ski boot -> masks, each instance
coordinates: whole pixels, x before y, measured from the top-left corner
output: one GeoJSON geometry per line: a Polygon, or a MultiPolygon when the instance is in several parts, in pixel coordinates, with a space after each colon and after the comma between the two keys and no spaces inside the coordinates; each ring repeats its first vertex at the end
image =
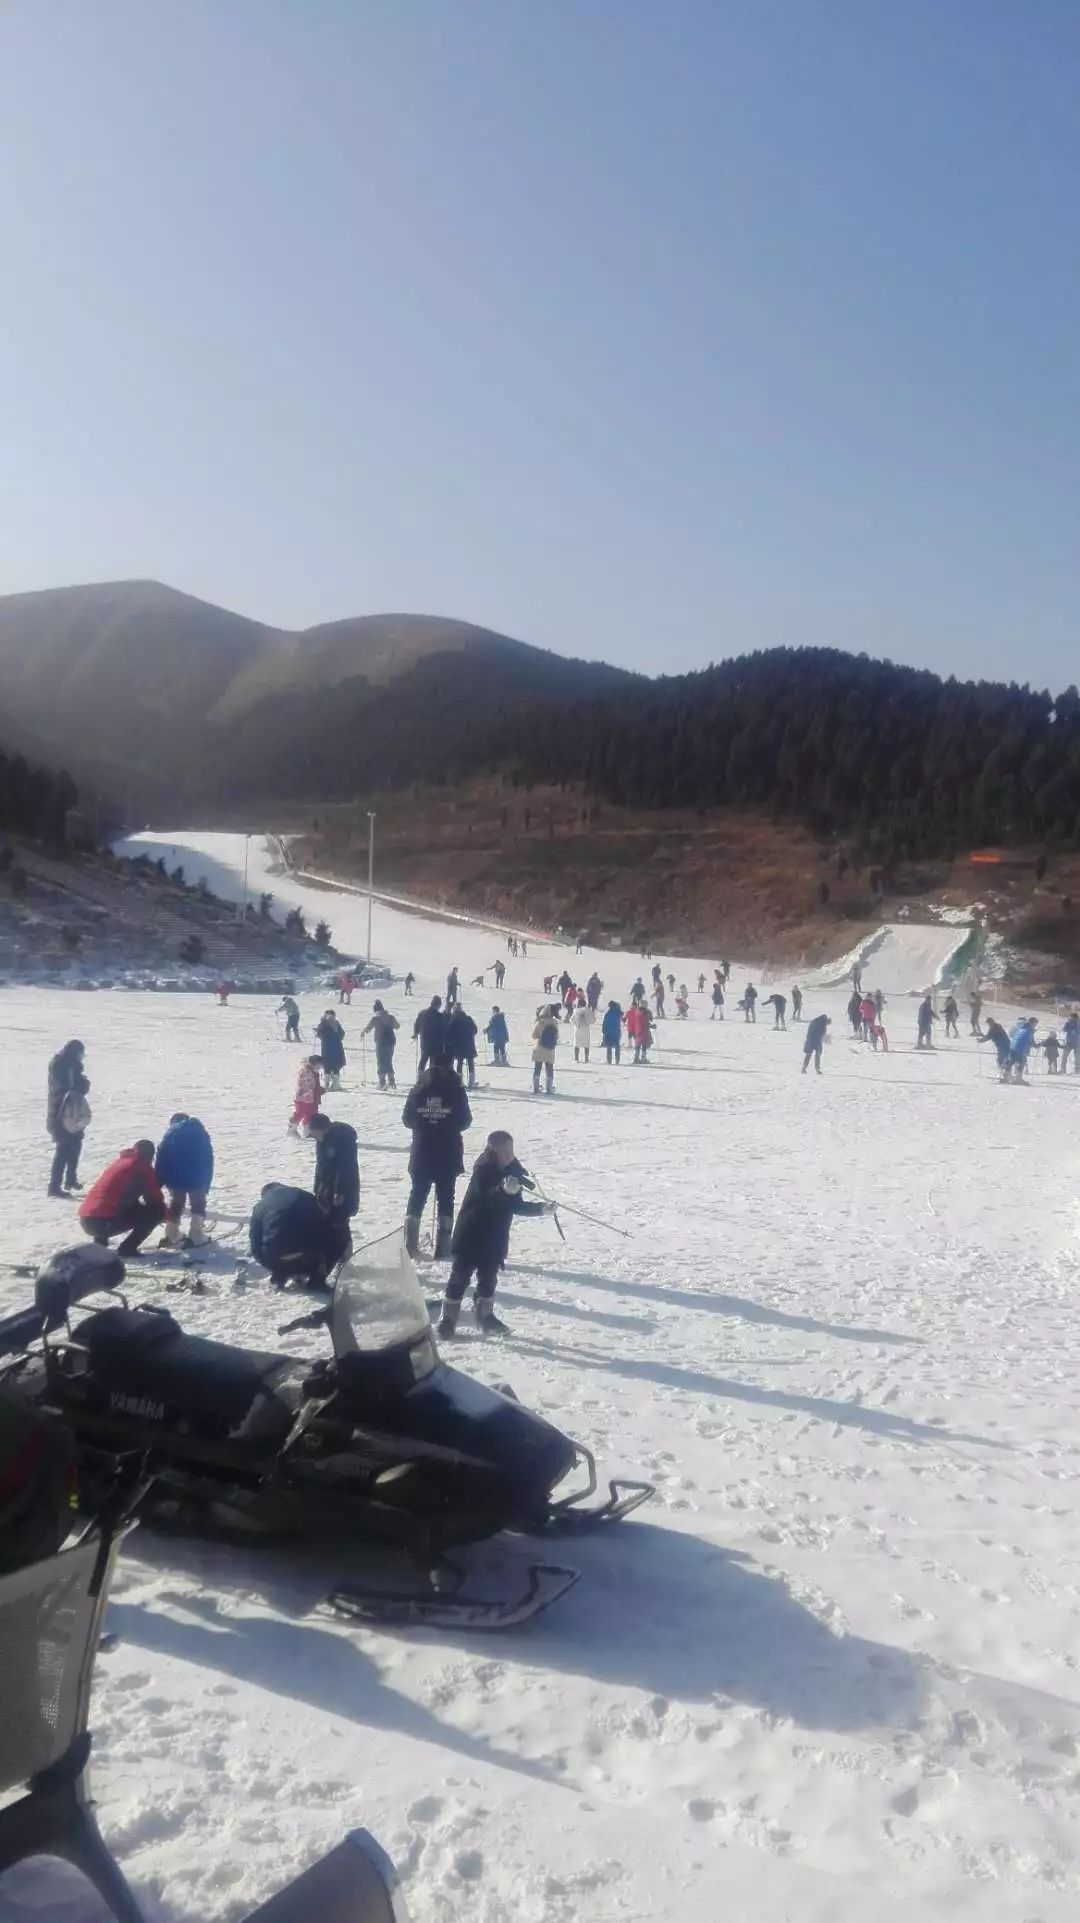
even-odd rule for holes
{"type": "Polygon", "coordinates": [[[165,1223],[161,1240],[157,1246],[161,1250],[174,1250],[180,1248],[180,1231],[179,1224],[168,1218],[165,1223]]]}
{"type": "Polygon", "coordinates": [[[453,1221],[452,1215],[439,1215],[437,1223],[437,1233],[434,1254],[434,1260],[449,1260],[452,1254],[451,1245],[451,1240],[453,1221]]]}
{"type": "Polygon", "coordinates": [[[183,1246],[188,1249],[195,1249],[205,1246],[210,1240],[205,1228],[205,1217],[193,1213],[190,1218],[188,1234],[183,1239],[183,1246]]]}
{"type": "Polygon", "coordinates": [[[412,1215],[405,1217],[404,1229],[406,1254],[413,1260],[417,1260],[419,1253],[420,1217],[412,1215]]]}
{"type": "Polygon", "coordinates": [[[491,1299],[486,1297],[477,1297],[474,1304],[474,1317],[481,1336],[502,1335],[509,1335],[511,1332],[507,1325],[495,1314],[491,1299]]]}
{"type": "Polygon", "coordinates": [[[437,1335],[443,1339],[450,1339],[456,1335],[461,1306],[460,1301],[447,1299],[443,1300],[441,1317],[437,1327],[437,1335]]]}

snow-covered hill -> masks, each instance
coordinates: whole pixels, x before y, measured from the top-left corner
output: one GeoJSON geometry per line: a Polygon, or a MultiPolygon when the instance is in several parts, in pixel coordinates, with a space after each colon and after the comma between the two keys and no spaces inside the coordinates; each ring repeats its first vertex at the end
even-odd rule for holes
{"type": "MultiPolygon", "coordinates": [[[[877,1057],[843,1035],[844,989],[810,988],[806,1008],[835,1016],[823,1078],[800,1075],[800,1036],[732,1017],[715,1025],[695,992],[688,1023],[666,1022],[647,1070],[560,1059],[556,1100],[529,1095],[527,1032],[551,966],[599,971],[623,1000],[639,960],[540,947],[515,963],[494,932],[375,904],[375,956],[419,976],[416,1003],[385,996],[404,1022],[398,1073],[408,1081],[411,1015],[458,964],[464,984],[500,954],[510,966],[505,993],[465,992],[478,1016],[499,1000],[511,1020],[511,1070],[482,1069],[470,1147],[504,1124],[552,1191],[629,1231],[628,1241],[568,1215],[564,1245],[549,1222],[519,1226],[499,1297],[515,1338],[493,1347],[466,1335],[459,1357],[487,1381],[505,1381],[619,1471],[654,1478],[658,1500],[604,1538],[571,1545],[584,1582],[531,1630],[489,1639],[353,1631],[318,1608],[333,1570],[311,1562],[131,1537],[110,1616],[120,1642],[98,1667],[95,1788],[103,1826],[157,1923],[235,1919],[358,1820],[368,1823],[401,1864],[416,1923],[716,1923],[1037,1923],[1072,1923],[1080,1896],[1080,1562],[1075,1183],[1079,1077],[1004,1090],[970,1037],[917,1055],[909,990],[923,987],[936,954],[924,946],[884,977],[892,1053],[877,1057]]],[[[203,1115],[216,1141],[222,1254],[242,1249],[242,1218],[265,1179],[308,1179],[311,1147],[284,1135],[296,1065],[265,1000],[0,991],[6,1070],[0,1095],[0,1255],[8,1263],[43,1254],[73,1231],[69,1209],[44,1197],[49,1148],[40,1129],[47,1055],[72,1033],[85,1039],[94,1113],[85,1159],[90,1174],[133,1135],[158,1134],[176,1106],[203,1115]]],[[[363,1084],[367,994],[344,1011],[351,1065],[334,1107],[362,1137],[362,1232],[375,1237],[401,1218],[407,1141],[397,1100],[363,1084]]],[[[272,1348],[281,1308],[259,1286],[234,1291],[229,1264],[208,1271],[208,1296],[158,1295],[194,1328],[272,1348]]],[[[367,901],[308,889],[251,841],[248,884],[325,913],[343,947],[365,950],[367,901]]],[[[84,1923],[94,1912],[53,1867],[0,1889],[3,1923],[84,1923]]],[[[183,837],[179,859],[223,893],[242,890],[243,838],[183,837]]],[[[28,1285],[4,1275],[0,1296],[14,1306],[28,1285]]],[[[697,982],[695,962],[662,956],[678,976],[697,982]]],[[[305,1034],[323,1003],[304,997],[305,1034]]]]}

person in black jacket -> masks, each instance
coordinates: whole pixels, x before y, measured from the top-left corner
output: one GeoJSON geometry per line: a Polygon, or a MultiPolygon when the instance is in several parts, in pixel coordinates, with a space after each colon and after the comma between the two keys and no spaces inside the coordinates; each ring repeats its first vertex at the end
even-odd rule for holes
{"type": "Polygon", "coordinates": [[[427,1008],[419,1013],[414,1024],[413,1033],[419,1044],[417,1068],[419,1075],[445,1051],[445,1042],[447,1018],[443,1013],[441,996],[435,995],[427,1008]]]}
{"type": "Polygon", "coordinates": [[[309,1124],[309,1135],[316,1143],[314,1193],[320,1206],[349,1237],[348,1223],[358,1211],[360,1189],[357,1134],[350,1125],[318,1113],[309,1124]]]}
{"type": "Polygon", "coordinates": [[[321,1208],[313,1193],[275,1182],[265,1185],[249,1219],[249,1242],[252,1256],[269,1269],[272,1285],[282,1288],[289,1278],[303,1278],[309,1287],[326,1289],[328,1273],[348,1254],[349,1240],[348,1227],[321,1208]]]}
{"type": "Polygon", "coordinates": [[[446,1029],[446,1050],[459,1076],[464,1076],[467,1069],[468,1087],[476,1087],[476,1048],[477,1024],[458,1002],[450,1013],[446,1029]]]}
{"type": "Polygon", "coordinates": [[[437,1213],[436,1260],[450,1256],[456,1180],[464,1171],[462,1133],[472,1122],[471,1110],[461,1081],[444,1052],[419,1077],[404,1105],[402,1121],[413,1134],[408,1168],[412,1181],[405,1219],[405,1247],[412,1258],[418,1254],[421,1218],[433,1185],[436,1191],[437,1213]]]}
{"type": "Polygon", "coordinates": [[[515,1215],[539,1216],[554,1211],[554,1202],[525,1200],[523,1190],[534,1185],[515,1155],[513,1137],[504,1129],[491,1132],[485,1149],[477,1160],[452,1235],[453,1260],[437,1332],[444,1338],[455,1335],[462,1298],[476,1275],[475,1316],[482,1334],[502,1334],[508,1332],[492,1308],[499,1272],[508,1258],[510,1229],[515,1215]]]}
{"type": "Polygon", "coordinates": [[[820,1015],[813,1018],[807,1025],[804,1042],[804,1056],[802,1073],[806,1073],[812,1058],[817,1073],[821,1075],[821,1056],[830,1019],[827,1015],[820,1015]]]}
{"type": "Polygon", "coordinates": [[[338,1090],[340,1086],[340,1077],[346,1065],[346,1054],[344,1044],[344,1028],[332,1008],[326,1011],[314,1030],[321,1047],[321,1059],[327,1078],[327,1090],[338,1090]]]}

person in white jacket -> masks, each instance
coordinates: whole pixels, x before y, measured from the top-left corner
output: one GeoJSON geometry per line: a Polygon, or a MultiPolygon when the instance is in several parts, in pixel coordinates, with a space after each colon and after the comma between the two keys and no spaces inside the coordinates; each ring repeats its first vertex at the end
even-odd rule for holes
{"type": "Polygon", "coordinates": [[[578,1005],[573,1014],[574,1038],[574,1058],[576,1062],[583,1057],[588,1064],[591,1042],[591,1032],[595,1024],[596,1017],[594,1009],[586,1003],[578,1005]]]}

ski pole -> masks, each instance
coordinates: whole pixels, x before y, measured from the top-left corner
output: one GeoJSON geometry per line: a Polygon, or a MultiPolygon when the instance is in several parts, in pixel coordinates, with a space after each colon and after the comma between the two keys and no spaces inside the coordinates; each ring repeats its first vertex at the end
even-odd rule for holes
{"type": "Polygon", "coordinates": [[[594,1216],[574,1206],[560,1202],[557,1206],[567,1212],[576,1215],[596,1226],[618,1234],[626,1239],[630,1239],[630,1232],[594,1216]]]}

